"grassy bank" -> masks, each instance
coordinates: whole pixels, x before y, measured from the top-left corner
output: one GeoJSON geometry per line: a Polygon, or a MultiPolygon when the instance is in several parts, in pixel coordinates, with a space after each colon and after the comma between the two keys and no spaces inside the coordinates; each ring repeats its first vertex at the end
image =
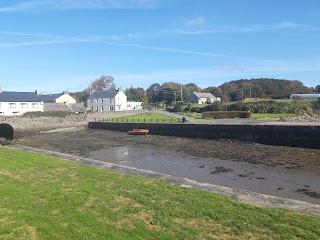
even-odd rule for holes
{"type": "Polygon", "coordinates": [[[263,114],[265,113],[260,114],[256,113],[252,113],[251,116],[251,118],[270,118],[285,117],[291,117],[298,116],[298,114],[292,114],[288,113],[282,114],[273,114],[267,113],[263,114]]]}
{"type": "Polygon", "coordinates": [[[154,123],[159,122],[164,123],[162,122],[171,123],[178,123],[182,121],[181,119],[177,118],[171,117],[164,115],[156,113],[151,113],[149,114],[143,114],[133,115],[122,117],[110,118],[104,119],[101,121],[114,122],[139,122],[154,123]]]}
{"type": "Polygon", "coordinates": [[[269,209],[241,203],[230,198],[199,190],[182,188],[171,185],[158,179],[151,179],[113,172],[42,155],[0,147],[0,239],[320,239],[320,218],[279,209],[269,209]]]}

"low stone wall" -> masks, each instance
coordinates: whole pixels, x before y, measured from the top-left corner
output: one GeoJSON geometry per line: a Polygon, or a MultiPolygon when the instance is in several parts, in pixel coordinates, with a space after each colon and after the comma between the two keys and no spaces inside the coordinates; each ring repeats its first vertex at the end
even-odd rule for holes
{"type": "Polygon", "coordinates": [[[154,123],[121,123],[99,122],[89,122],[88,127],[92,129],[99,129],[123,131],[125,132],[134,128],[148,128],[151,134],[196,138],[215,139],[234,139],[246,141],[253,141],[264,144],[275,145],[291,146],[311,148],[320,149],[320,126],[291,126],[269,125],[218,125],[196,124],[176,124],[154,123]]]}
{"type": "Polygon", "coordinates": [[[42,130],[59,128],[81,126],[87,126],[88,122],[93,121],[96,119],[110,118],[130,115],[137,114],[137,111],[123,111],[121,112],[116,112],[94,113],[85,113],[73,114],[66,117],[35,117],[13,116],[9,116],[11,117],[6,116],[0,117],[0,123],[7,123],[11,125],[15,130],[42,130]]]}

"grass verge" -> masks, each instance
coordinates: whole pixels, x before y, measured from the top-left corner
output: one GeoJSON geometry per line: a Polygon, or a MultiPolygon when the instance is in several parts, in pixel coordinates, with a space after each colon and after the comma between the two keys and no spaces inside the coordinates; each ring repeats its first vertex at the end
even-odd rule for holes
{"type": "Polygon", "coordinates": [[[262,118],[270,118],[285,117],[291,117],[298,116],[298,114],[292,114],[288,113],[282,114],[272,114],[268,113],[264,114],[265,113],[261,114],[257,113],[252,113],[250,118],[255,118],[253,119],[262,118]]]}
{"type": "Polygon", "coordinates": [[[320,218],[297,213],[288,210],[264,208],[242,203],[227,197],[199,190],[177,187],[158,179],[151,179],[113,172],[38,154],[0,147],[0,239],[320,239],[320,218]]]}

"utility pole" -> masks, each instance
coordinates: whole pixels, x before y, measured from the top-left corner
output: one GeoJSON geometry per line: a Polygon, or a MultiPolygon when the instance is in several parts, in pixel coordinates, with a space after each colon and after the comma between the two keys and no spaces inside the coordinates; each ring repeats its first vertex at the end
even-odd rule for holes
{"type": "Polygon", "coordinates": [[[182,83],[180,87],[181,87],[181,102],[183,102],[183,96],[182,87],[182,83]]]}
{"type": "Polygon", "coordinates": [[[251,97],[251,85],[250,87],[250,99],[251,97]]]}

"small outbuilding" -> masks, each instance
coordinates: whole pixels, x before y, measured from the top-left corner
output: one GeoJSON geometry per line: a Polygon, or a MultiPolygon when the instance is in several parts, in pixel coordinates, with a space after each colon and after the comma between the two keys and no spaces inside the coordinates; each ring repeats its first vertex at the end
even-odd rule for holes
{"type": "Polygon", "coordinates": [[[221,101],[222,100],[218,97],[213,96],[211,93],[205,93],[193,92],[190,96],[188,100],[188,102],[191,102],[199,104],[212,103],[217,101],[221,101]]]}
{"type": "Polygon", "coordinates": [[[320,98],[320,94],[291,94],[290,99],[298,98],[307,99],[316,99],[320,98]]]}

